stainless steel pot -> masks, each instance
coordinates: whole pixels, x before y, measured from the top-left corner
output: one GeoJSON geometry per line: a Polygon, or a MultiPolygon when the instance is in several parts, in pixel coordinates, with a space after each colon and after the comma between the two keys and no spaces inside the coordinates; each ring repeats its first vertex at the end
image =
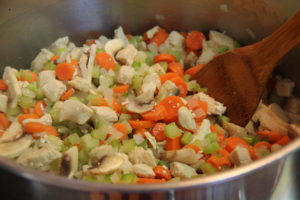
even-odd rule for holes
{"type": "MultiPolygon", "coordinates": [[[[52,41],[61,36],[70,35],[71,39],[79,44],[89,38],[95,38],[101,34],[110,35],[118,25],[122,25],[128,33],[141,33],[154,25],[160,25],[170,30],[188,30],[199,29],[205,31],[212,29],[226,31],[229,35],[245,44],[251,43],[265,36],[277,27],[300,8],[300,0],[233,0],[229,1],[215,0],[165,0],[161,1],[147,0],[142,1],[136,0],[49,0],[45,1],[33,0],[22,1],[18,0],[1,1],[0,7],[0,66],[10,65],[16,67],[26,67],[42,47],[48,46],[52,41]]],[[[109,185],[72,180],[47,174],[22,167],[9,160],[0,158],[0,167],[32,181],[32,185],[37,191],[36,195],[37,199],[90,199],[94,200],[103,199],[198,199],[269,199],[276,185],[284,164],[286,156],[295,151],[300,145],[300,137],[281,150],[251,164],[218,174],[198,179],[193,179],[180,182],[152,185],[109,185]]],[[[298,56],[300,52],[298,48],[288,55],[277,70],[281,74],[299,82],[300,71],[297,67],[300,62],[298,56]]]]}

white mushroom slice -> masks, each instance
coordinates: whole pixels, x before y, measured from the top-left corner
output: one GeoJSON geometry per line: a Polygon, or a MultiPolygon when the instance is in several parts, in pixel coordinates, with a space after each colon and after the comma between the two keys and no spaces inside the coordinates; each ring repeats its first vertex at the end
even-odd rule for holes
{"type": "Polygon", "coordinates": [[[77,171],[78,169],[78,148],[75,146],[73,146],[64,153],[62,157],[61,164],[61,169],[60,173],[63,175],[67,176],[68,178],[72,178],[77,171]]]}
{"type": "Polygon", "coordinates": [[[31,64],[31,69],[35,70],[40,71],[43,67],[50,59],[50,58],[55,55],[50,51],[47,49],[42,49],[39,54],[35,57],[31,64]]]}
{"type": "Polygon", "coordinates": [[[88,56],[86,54],[82,54],[79,61],[79,66],[81,74],[84,79],[89,80],[90,76],[89,71],[87,66],[88,60],[88,56]]]}
{"type": "Polygon", "coordinates": [[[143,93],[140,95],[134,98],[129,98],[129,102],[127,105],[127,110],[132,112],[139,113],[143,113],[150,110],[154,107],[155,103],[154,98],[154,93],[150,91],[143,93]]]}
{"type": "Polygon", "coordinates": [[[5,81],[8,86],[8,91],[10,103],[10,107],[15,108],[17,105],[19,97],[22,95],[21,88],[18,81],[16,77],[17,72],[18,71],[10,67],[5,67],[3,75],[3,80],[5,81]]]}
{"type": "Polygon", "coordinates": [[[33,140],[31,136],[27,135],[17,140],[12,142],[2,143],[0,145],[0,156],[11,158],[14,158],[18,156],[28,148],[31,144],[33,140]]]}
{"type": "Polygon", "coordinates": [[[159,76],[160,76],[166,73],[165,71],[159,63],[157,63],[153,65],[149,68],[149,72],[151,73],[155,73],[159,76]]]}
{"type": "Polygon", "coordinates": [[[105,44],[104,49],[106,52],[112,56],[114,56],[116,52],[122,48],[123,48],[124,44],[123,40],[119,39],[113,39],[109,41],[105,44]]]}
{"type": "Polygon", "coordinates": [[[296,114],[300,112],[299,108],[300,104],[300,99],[296,97],[292,96],[288,98],[286,104],[285,102],[284,109],[288,112],[290,112],[296,114]]]}
{"type": "Polygon", "coordinates": [[[166,41],[164,42],[168,42],[170,45],[170,46],[179,48],[180,49],[182,48],[184,40],[184,38],[179,32],[175,31],[171,31],[166,41]]]}
{"type": "Polygon", "coordinates": [[[134,68],[130,66],[123,65],[118,73],[117,80],[118,83],[125,84],[130,84],[132,80],[133,75],[134,77],[135,72],[134,68]]]}
{"type": "Polygon", "coordinates": [[[178,117],[179,123],[182,127],[187,129],[190,130],[195,130],[196,128],[196,123],[193,116],[192,112],[187,107],[183,106],[178,110],[178,117]]]}
{"type": "Polygon", "coordinates": [[[104,174],[108,174],[113,172],[119,169],[123,163],[124,162],[123,158],[117,155],[110,155],[112,156],[108,156],[104,157],[100,164],[97,167],[89,169],[89,171],[91,174],[95,174],[99,175],[104,174]]]}
{"type": "Polygon", "coordinates": [[[184,65],[187,66],[195,66],[196,64],[197,59],[197,55],[192,51],[185,57],[184,61],[184,65]]]}
{"type": "Polygon", "coordinates": [[[155,73],[151,73],[149,74],[144,78],[141,88],[142,92],[145,93],[150,91],[150,92],[154,93],[157,87],[160,87],[160,81],[159,76],[155,73]]]}
{"type": "Polygon", "coordinates": [[[205,101],[207,103],[208,109],[208,114],[222,115],[226,110],[226,107],[221,103],[217,101],[213,98],[204,93],[200,92],[197,95],[201,101],[205,101]]]}
{"type": "Polygon", "coordinates": [[[158,96],[157,94],[156,99],[158,102],[169,96],[177,96],[180,92],[180,91],[175,84],[171,81],[167,80],[159,89],[158,96]]]}
{"type": "Polygon", "coordinates": [[[114,38],[117,39],[121,39],[126,45],[130,43],[129,42],[124,32],[122,27],[120,25],[118,28],[114,30],[114,38]]]}
{"type": "Polygon", "coordinates": [[[67,88],[66,87],[61,81],[55,80],[51,80],[45,84],[42,88],[42,91],[45,96],[53,102],[55,102],[59,100],[62,95],[63,94],[64,94],[67,88]]]}
{"type": "Polygon", "coordinates": [[[92,44],[90,48],[89,57],[87,67],[87,75],[86,80],[90,83],[92,79],[92,72],[94,64],[96,53],[96,45],[94,44],[92,44]]]}
{"type": "Polygon", "coordinates": [[[0,138],[0,143],[10,142],[14,141],[19,138],[23,135],[23,132],[21,124],[17,122],[13,122],[0,138]]]}
{"type": "Polygon", "coordinates": [[[93,106],[91,107],[95,112],[95,118],[98,120],[104,120],[109,122],[113,122],[118,120],[118,116],[116,112],[112,109],[108,107],[104,106],[93,106]]]}
{"type": "Polygon", "coordinates": [[[7,107],[8,97],[6,95],[2,94],[0,94],[0,112],[6,112],[7,107]]]}
{"type": "Polygon", "coordinates": [[[275,103],[273,103],[269,105],[268,106],[272,112],[273,112],[281,119],[286,122],[289,122],[289,119],[282,108],[277,104],[275,103]]]}
{"type": "Polygon", "coordinates": [[[252,162],[252,161],[251,157],[247,148],[239,146],[237,146],[230,154],[230,159],[234,164],[238,166],[241,165],[247,164],[251,162],[252,162]]]}
{"type": "Polygon", "coordinates": [[[41,87],[42,87],[50,81],[54,80],[56,79],[55,75],[55,71],[51,70],[47,70],[39,72],[38,77],[38,86],[41,87]]]}
{"type": "Polygon", "coordinates": [[[119,51],[116,56],[116,59],[122,63],[123,64],[132,65],[132,64],[137,53],[138,52],[136,48],[131,44],[129,45],[125,48],[119,51]]]}
{"type": "Polygon", "coordinates": [[[145,178],[154,178],[155,176],[155,174],[152,168],[149,166],[145,164],[134,164],[133,167],[133,171],[137,176],[145,178]]]}
{"type": "Polygon", "coordinates": [[[110,145],[102,145],[100,146],[99,146],[93,149],[89,152],[89,157],[90,157],[93,164],[95,164],[100,161],[103,157],[112,155],[116,153],[117,153],[117,149],[110,145]]]}
{"type": "Polygon", "coordinates": [[[38,119],[34,119],[32,118],[26,119],[23,121],[22,122],[23,126],[24,125],[30,122],[39,122],[46,125],[52,125],[52,118],[50,114],[47,113],[45,114],[40,118],[38,119]]]}
{"type": "Polygon", "coordinates": [[[276,81],[275,90],[276,94],[279,96],[288,97],[292,95],[295,84],[296,83],[288,79],[279,79],[276,81]]]}
{"type": "Polygon", "coordinates": [[[185,149],[176,150],[170,151],[165,151],[161,153],[162,158],[165,160],[171,161],[175,161],[187,164],[192,164],[196,163],[199,159],[199,157],[195,152],[193,149],[187,148],[185,149]]]}
{"type": "Polygon", "coordinates": [[[134,139],[136,144],[139,145],[145,141],[144,137],[140,134],[135,134],[133,135],[133,139],[134,139]]]}
{"type": "Polygon", "coordinates": [[[90,119],[93,114],[93,110],[84,104],[78,101],[74,100],[66,100],[64,102],[60,112],[60,121],[69,120],[76,123],[81,124],[81,125],[85,123],[90,119]]]}
{"type": "Polygon", "coordinates": [[[247,133],[246,129],[242,127],[235,124],[229,122],[223,121],[222,124],[222,126],[229,134],[231,136],[243,137],[247,135],[247,133]]]}
{"type": "Polygon", "coordinates": [[[146,33],[147,37],[150,39],[152,39],[157,32],[159,31],[160,27],[158,26],[154,26],[153,28],[149,29],[146,33]]]}
{"type": "Polygon", "coordinates": [[[300,123],[292,123],[290,124],[289,125],[289,132],[292,137],[296,137],[300,136],[300,123]]]}
{"type": "Polygon", "coordinates": [[[271,130],[280,132],[286,135],[287,133],[288,135],[288,123],[285,122],[273,112],[270,108],[263,104],[260,104],[257,110],[253,116],[252,119],[254,121],[259,121],[260,123],[260,127],[271,130]]]}
{"type": "Polygon", "coordinates": [[[85,79],[77,76],[72,80],[67,83],[72,86],[72,87],[76,89],[84,92],[88,92],[91,88],[91,82],[87,79],[85,79]]]}
{"type": "Polygon", "coordinates": [[[59,38],[50,45],[48,49],[52,51],[53,53],[56,49],[61,48],[67,48],[67,46],[69,42],[69,37],[66,36],[64,37],[59,38]]]}
{"type": "Polygon", "coordinates": [[[212,60],[215,55],[217,55],[217,53],[215,53],[213,49],[210,47],[209,46],[207,41],[203,40],[202,44],[203,48],[202,47],[202,52],[197,61],[197,64],[206,64],[212,60]]]}
{"type": "Polygon", "coordinates": [[[210,133],[211,132],[210,125],[210,121],[208,119],[204,119],[201,124],[198,128],[195,134],[194,133],[194,138],[193,142],[194,141],[197,139],[201,141],[203,141],[206,135],[210,133]]]}
{"type": "MultiPolygon", "coordinates": [[[[153,137],[147,130],[144,134],[146,138],[149,142],[151,145],[153,149],[157,149],[157,143],[155,137],[153,137]]],[[[141,135],[139,134],[134,134],[137,135],[141,135]]]]}
{"type": "Polygon", "coordinates": [[[144,148],[140,147],[135,147],[129,154],[128,156],[130,161],[135,164],[139,164],[140,163],[148,165],[152,167],[155,167],[156,165],[156,160],[154,156],[152,151],[149,149],[145,150],[144,148]]]}
{"type": "Polygon", "coordinates": [[[44,166],[48,165],[53,161],[61,157],[63,155],[58,151],[51,145],[46,144],[40,149],[38,149],[27,151],[20,155],[21,156],[17,159],[17,163],[22,164],[20,165],[31,167],[37,169],[44,166]]]}
{"type": "Polygon", "coordinates": [[[193,168],[188,165],[178,162],[172,162],[170,165],[170,170],[172,175],[176,177],[179,177],[184,179],[193,177],[193,176],[197,175],[197,174],[194,168],[193,168]]]}
{"type": "Polygon", "coordinates": [[[235,41],[233,39],[226,35],[226,34],[211,30],[210,32],[209,30],[209,38],[212,46],[218,46],[216,47],[223,46],[227,46],[230,50],[235,48],[234,45],[235,41]]]}
{"type": "Polygon", "coordinates": [[[123,163],[118,170],[122,172],[124,174],[128,174],[126,173],[132,172],[132,164],[129,160],[127,155],[123,153],[117,153],[115,154],[121,157],[122,157],[124,162],[123,163]]]}

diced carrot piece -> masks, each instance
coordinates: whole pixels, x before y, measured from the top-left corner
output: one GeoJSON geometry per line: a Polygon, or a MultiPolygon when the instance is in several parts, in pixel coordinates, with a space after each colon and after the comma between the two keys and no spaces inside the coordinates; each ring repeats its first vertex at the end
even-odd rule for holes
{"type": "Polygon", "coordinates": [[[275,143],[281,145],[286,145],[287,144],[292,140],[288,137],[290,136],[285,135],[287,136],[283,136],[282,138],[275,142],[275,143]]]}
{"type": "Polygon", "coordinates": [[[10,123],[6,115],[7,114],[1,113],[0,114],[0,130],[4,130],[5,131],[10,125],[10,123]]]}
{"type": "Polygon", "coordinates": [[[180,107],[184,106],[184,105],[180,97],[174,96],[169,96],[162,100],[159,104],[163,105],[167,110],[168,114],[165,118],[164,121],[168,123],[178,121],[178,111],[180,107]]]}
{"type": "Polygon", "coordinates": [[[140,184],[146,184],[161,183],[166,182],[166,180],[164,179],[160,179],[146,178],[138,178],[137,183],[140,184]]]}
{"type": "Polygon", "coordinates": [[[30,113],[30,109],[28,108],[22,108],[22,112],[25,114],[29,114],[30,113]]]}
{"type": "Polygon", "coordinates": [[[254,148],[266,147],[267,149],[271,150],[271,144],[265,141],[259,141],[261,142],[257,142],[254,146],[254,148]]]}
{"type": "Polygon", "coordinates": [[[246,147],[246,148],[250,146],[248,143],[241,138],[233,136],[230,137],[226,139],[225,140],[226,144],[225,148],[228,152],[232,152],[237,146],[242,146],[246,147]]]}
{"type": "Polygon", "coordinates": [[[172,177],[171,172],[170,170],[165,168],[165,167],[158,165],[159,166],[155,166],[153,169],[154,172],[156,176],[156,178],[162,178],[166,180],[170,180],[172,177]]]}
{"type": "Polygon", "coordinates": [[[168,80],[173,82],[178,88],[180,91],[179,96],[184,97],[185,97],[188,91],[187,85],[185,81],[176,73],[170,72],[172,73],[163,74],[165,75],[160,76],[161,84],[165,84],[163,83],[168,80]]]}
{"type": "Polygon", "coordinates": [[[129,85],[125,84],[127,85],[123,85],[115,86],[113,89],[114,93],[120,94],[121,93],[126,93],[129,89],[129,85]]]}
{"type": "Polygon", "coordinates": [[[116,112],[120,114],[121,112],[122,114],[122,107],[120,103],[116,100],[113,100],[112,103],[112,109],[116,111],[116,112]]]}
{"type": "Polygon", "coordinates": [[[107,101],[107,100],[102,97],[98,97],[94,98],[91,102],[91,105],[94,106],[108,106],[109,105],[107,101]]]}
{"type": "Polygon", "coordinates": [[[51,57],[50,60],[51,61],[53,62],[57,60],[58,58],[59,60],[59,56],[55,55],[51,57]]]}
{"type": "Polygon", "coordinates": [[[156,123],[151,132],[153,136],[154,136],[157,141],[163,141],[167,139],[166,135],[164,133],[164,129],[166,125],[165,123],[156,123]]]}
{"type": "Polygon", "coordinates": [[[113,127],[122,133],[123,133],[123,136],[119,139],[121,140],[125,139],[127,137],[128,133],[129,133],[127,128],[125,124],[121,123],[115,123],[113,126],[113,127]]]}
{"type": "Polygon", "coordinates": [[[196,152],[194,153],[198,153],[201,149],[196,145],[192,144],[188,144],[184,146],[183,149],[191,148],[192,149],[196,152]]]}
{"type": "Polygon", "coordinates": [[[176,73],[180,76],[183,76],[184,74],[184,70],[181,64],[177,62],[171,62],[170,64],[169,62],[168,69],[171,73],[172,72],[176,73]]]}
{"type": "Polygon", "coordinates": [[[78,66],[79,64],[78,60],[73,60],[69,63],[74,66],[78,66]]]}
{"type": "Polygon", "coordinates": [[[192,31],[188,33],[186,38],[185,39],[185,43],[186,47],[187,47],[192,50],[194,51],[199,50],[202,48],[202,43],[204,39],[205,41],[205,37],[204,34],[198,31],[192,31]]]}
{"type": "Polygon", "coordinates": [[[70,88],[59,98],[63,101],[64,101],[70,98],[75,92],[76,91],[72,88],[70,88]]]}
{"type": "Polygon", "coordinates": [[[0,91],[6,91],[8,89],[8,85],[6,84],[4,80],[0,79],[0,91]]]}
{"type": "Polygon", "coordinates": [[[205,161],[210,163],[214,166],[218,169],[219,169],[223,166],[231,166],[231,162],[229,158],[230,157],[226,157],[224,156],[220,157],[213,155],[212,155],[205,161]]]}
{"type": "Polygon", "coordinates": [[[96,54],[96,61],[100,68],[101,67],[107,69],[105,70],[110,70],[110,69],[114,70],[116,65],[115,61],[113,60],[112,56],[107,53],[103,52],[100,52],[96,54]]]}
{"type": "Polygon", "coordinates": [[[167,138],[166,141],[166,150],[176,150],[181,149],[181,140],[180,142],[181,136],[178,137],[173,139],[167,138]]]}
{"type": "Polygon", "coordinates": [[[87,40],[85,44],[89,46],[96,43],[95,40],[91,39],[89,40],[87,40]]]}
{"type": "Polygon", "coordinates": [[[75,72],[75,68],[69,63],[61,63],[59,64],[58,64],[55,70],[56,75],[59,80],[63,80],[64,81],[68,80],[72,80],[73,76],[75,72]]]}
{"type": "Polygon", "coordinates": [[[34,109],[34,113],[40,117],[42,117],[44,114],[44,110],[46,105],[43,101],[39,101],[39,102],[35,104],[34,109]]]}
{"type": "Polygon", "coordinates": [[[155,124],[154,122],[145,120],[128,120],[129,123],[133,129],[152,128],[155,124]]]}
{"type": "Polygon", "coordinates": [[[167,39],[169,35],[166,31],[166,30],[161,28],[155,33],[154,37],[149,40],[149,43],[156,43],[157,45],[158,46],[159,46],[167,39]]]}
{"type": "Polygon", "coordinates": [[[19,123],[21,123],[26,119],[36,119],[41,118],[36,114],[21,114],[23,115],[19,115],[18,118],[19,123]]]}
{"type": "Polygon", "coordinates": [[[269,142],[275,142],[282,138],[284,135],[285,134],[276,131],[262,130],[255,132],[260,136],[264,138],[268,139],[269,142]]]}
{"type": "Polygon", "coordinates": [[[190,68],[185,71],[185,74],[191,75],[192,76],[198,73],[200,70],[204,68],[205,64],[200,64],[196,66],[190,68]]]}
{"type": "Polygon", "coordinates": [[[139,134],[144,137],[145,137],[145,132],[148,131],[144,128],[140,128],[142,129],[136,129],[134,132],[134,134],[139,134]]]}
{"type": "Polygon", "coordinates": [[[170,63],[172,62],[176,62],[176,57],[170,54],[166,53],[162,53],[157,55],[154,57],[154,63],[161,62],[166,62],[170,63]]]}
{"type": "Polygon", "coordinates": [[[159,104],[157,105],[151,110],[140,115],[146,120],[154,121],[163,120],[168,114],[167,110],[163,105],[159,104]]]}

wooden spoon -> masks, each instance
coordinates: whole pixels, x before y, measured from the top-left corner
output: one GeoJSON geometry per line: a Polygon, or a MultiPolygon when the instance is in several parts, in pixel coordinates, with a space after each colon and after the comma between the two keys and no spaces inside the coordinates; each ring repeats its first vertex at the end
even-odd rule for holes
{"type": "Polygon", "coordinates": [[[227,108],[226,115],[230,118],[232,122],[242,126],[245,126],[251,118],[254,113],[261,98],[266,84],[269,77],[276,65],[278,61],[300,42],[300,10],[295,15],[270,35],[262,40],[251,45],[236,49],[218,56],[211,61],[200,71],[193,77],[201,86],[208,88],[208,94],[224,104],[227,108]]]}

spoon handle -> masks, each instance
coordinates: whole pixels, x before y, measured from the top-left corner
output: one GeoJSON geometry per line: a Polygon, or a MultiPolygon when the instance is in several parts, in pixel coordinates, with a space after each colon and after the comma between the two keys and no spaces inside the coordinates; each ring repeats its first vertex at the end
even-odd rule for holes
{"type": "Polygon", "coordinates": [[[300,43],[300,10],[295,15],[282,25],[270,35],[262,40],[252,45],[242,48],[237,49],[237,51],[233,51],[243,57],[250,65],[253,69],[252,70],[261,77],[267,77],[273,70],[276,66],[277,62],[284,56],[293,48],[300,43]]]}

